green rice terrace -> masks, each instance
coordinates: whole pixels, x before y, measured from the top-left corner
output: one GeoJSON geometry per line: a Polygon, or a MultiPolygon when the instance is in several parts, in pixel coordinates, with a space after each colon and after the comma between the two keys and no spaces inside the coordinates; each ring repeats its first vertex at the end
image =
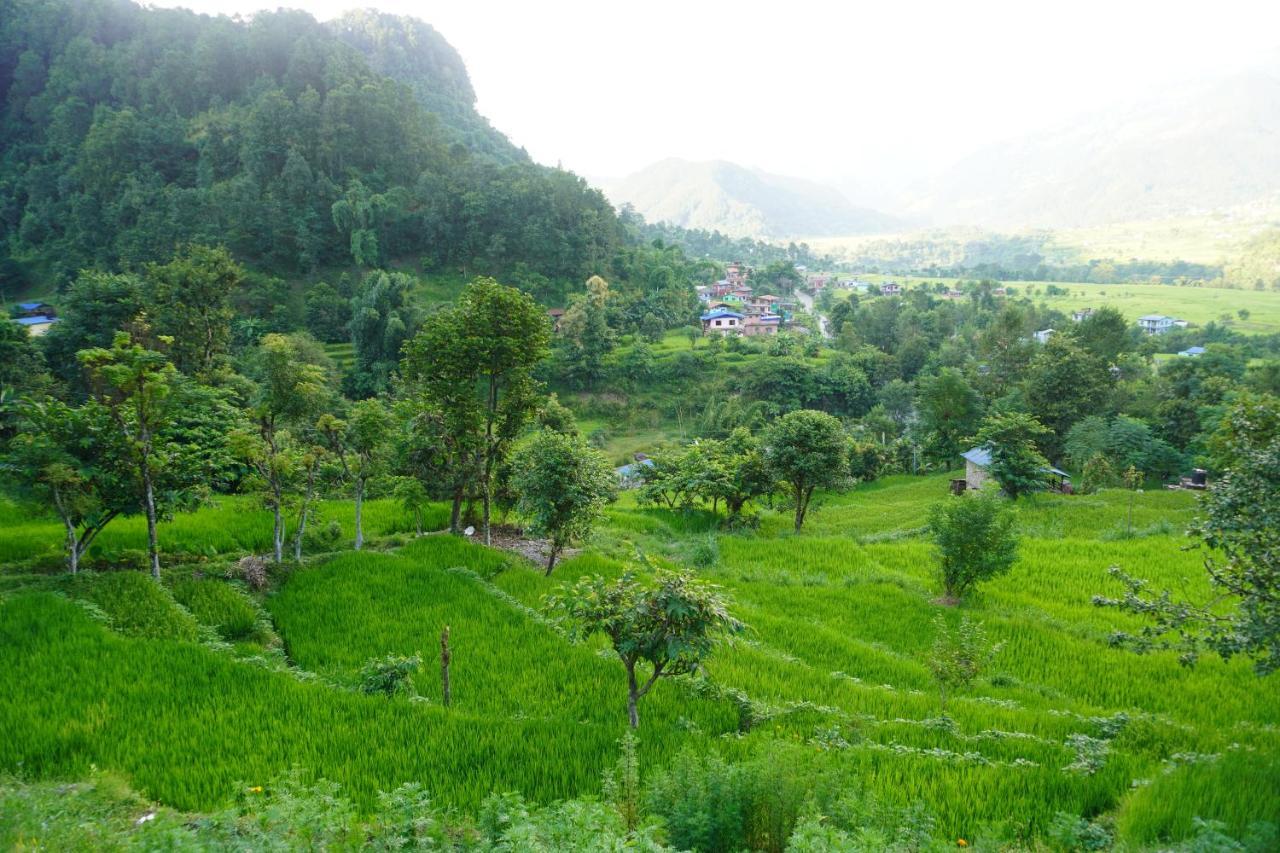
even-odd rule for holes
{"type": "MultiPolygon", "coordinates": [[[[332,551],[290,571],[274,571],[265,593],[231,577],[234,557],[270,547],[270,517],[245,499],[229,498],[160,528],[168,567],[159,587],[142,573],[110,570],[113,559],[145,546],[145,530],[131,518],[104,532],[89,561],[101,571],[58,575],[59,525],[4,504],[0,557],[0,768],[24,785],[0,784],[0,845],[24,847],[23,801],[44,782],[109,778],[168,808],[197,813],[221,809],[298,771],[334,783],[359,815],[379,809],[379,793],[418,782],[438,807],[474,813],[492,792],[518,792],[532,804],[599,796],[626,729],[624,670],[602,639],[573,644],[543,606],[544,596],[580,578],[683,564],[721,587],[747,631],[715,650],[699,676],[663,680],[642,703],[637,758],[650,809],[667,816],[671,839],[701,839],[671,803],[674,786],[710,799],[728,766],[750,764],[778,814],[838,809],[837,797],[853,793],[886,809],[924,808],[931,840],[949,846],[1051,838],[1065,815],[1103,821],[1134,850],[1190,837],[1211,821],[1239,839],[1258,821],[1280,821],[1280,685],[1257,677],[1246,662],[1206,658],[1187,669],[1170,652],[1141,656],[1108,645],[1113,631],[1137,626],[1135,618],[1091,604],[1094,594],[1116,594],[1109,565],[1189,593],[1204,592],[1203,556],[1184,535],[1197,499],[1188,491],[1139,494],[1128,521],[1129,492],[1042,496],[1016,506],[1021,545],[1013,571],[984,585],[958,608],[939,605],[934,550],[923,536],[926,509],[947,493],[947,476],[888,478],[818,499],[805,532],[793,535],[787,512],[766,509],[755,532],[719,533],[711,514],[643,508],[626,492],[590,541],[547,576],[522,556],[444,535],[417,536],[399,503],[375,499],[364,510],[373,550],[343,551],[351,532],[350,508],[337,502],[322,507],[332,551]],[[949,700],[944,714],[926,663],[939,613],[948,622],[977,617],[1002,647],[987,674],[949,700]],[[413,678],[417,697],[366,695],[355,689],[370,658],[419,653],[429,664],[413,678]],[[432,663],[444,625],[452,632],[452,703],[446,708],[432,663]]],[[[444,526],[448,508],[432,505],[428,527],[444,526]]]]}

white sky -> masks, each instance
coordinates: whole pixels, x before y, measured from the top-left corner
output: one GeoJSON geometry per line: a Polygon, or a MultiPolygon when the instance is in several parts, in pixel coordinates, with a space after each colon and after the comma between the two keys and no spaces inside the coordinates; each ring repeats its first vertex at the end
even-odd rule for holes
{"type": "Polygon", "coordinates": [[[185,6],[204,12],[235,14],[283,5],[301,8],[324,20],[360,4],[421,18],[436,27],[462,53],[477,92],[479,110],[538,160],[594,177],[620,176],[664,157],[729,160],[781,173],[819,179],[850,175],[878,183],[938,169],[988,142],[1019,135],[1161,86],[1227,73],[1264,59],[1280,70],[1280,2],[1228,0],[1054,0],[922,2],[918,0],[786,0],[782,2],[551,0],[530,3],[483,0],[153,0],[153,5],[185,6]]]}

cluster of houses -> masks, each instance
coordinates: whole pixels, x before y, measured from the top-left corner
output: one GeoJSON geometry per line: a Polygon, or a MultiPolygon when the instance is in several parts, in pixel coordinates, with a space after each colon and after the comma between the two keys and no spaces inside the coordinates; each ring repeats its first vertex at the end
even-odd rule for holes
{"type": "Polygon", "coordinates": [[[748,336],[776,335],[794,306],[779,297],[765,294],[755,296],[754,289],[747,282],[749,271],[741,263],[731,263],[726,268],[726,277],[712,284],[696,288],[698,297],[705,309],[700,317],[703,334],[741,335],[748,336]]]}
{"type": "Polygon", "coordinates": [[[34,336],[44,335],[52,325],[58,321],[55,309],[51,306],[42,302],[24,302],[18,303],[12,321],[26,329],[29,335],[34,336]]]}

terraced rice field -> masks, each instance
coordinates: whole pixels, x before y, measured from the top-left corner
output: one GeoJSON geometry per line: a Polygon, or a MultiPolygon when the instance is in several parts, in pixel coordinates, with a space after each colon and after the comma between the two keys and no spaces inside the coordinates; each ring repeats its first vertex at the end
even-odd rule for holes
{"type": "Polygon", "coordinates": [[[700,574],[723,587],[750,632],[714,654],[706,670],[712,685],[664,681],[641,703],[641,763],[646,772],[671,764],[686,749],[740,759],[781,742],[803,751],[827,774],[893,805],[921,804],[936,817],[941,837],[981,838],[983,827],[1001,823],[1017,837],[1037,837],[1057,813],[1114,815],[1122,839],[1141,844],[1185,836],[1198,815],[1240,830],[1253,820],[1280,820],[1280,683],[1257,678],[1245,663],[1207,660],[1192,671],[1168,655],[1140,657],[1108,647],[1108,634],[1133,622],[1090,604],[1094,593],[1111,591],[1104,571],[1110,564],[1194,594],[1204,588],[1200,558],[1181,533],[1194,508],[1189,494],[1153,493],[1139,496],[1132,537],[1122,527],[1127,494],[1045,498],[1018,508],[1024,539],[1017,566],[957,609],[938,605],[930,547],[918,535],[929,502],[945,495],[946,477],[898,478],[825,499],[802,535],[787,533],[785,515],[766,511],[755,534],[715,535],[706,514],[687,516],[619,503],[594,543],[547,578],[514,557],[444,536],[425,536],[391,553],[346,554],[295,573],[263,603],[283,653],[232,654],[213,640],[192,641],[187,619],[228,622],[239,612],[234,602],[174,583],[175,598],[152,597],[145,636],[121,634],[133,617],[118,595],[96,594],[100,618],[81,605],[102,580],[25,584],[11,575],[0,603],[0,769],[41,777],[78,777],[92,765],[119,771],[146,794],[183,808],[208,808],[296,764],[337,782],[362,805],[405,780],[422,780],[440,802],[470,809],[490,790],[519,790],[539,802],[596,792],[625,726],[623,671],[602,644],[570,645],[542,612],[542,596],[583,574],[619,575],[638,548],[659,564],[696,555],[700,574]],[[1004,647],[991,674],[951,700],[944,719],[924,659],[931,645],[936,615],[978,618],[1004,647]],[[365,661],[391,653],[422,654],[427,664],[415,680],[422,699],[370,697],[351,690],[365,661]],[[440,630],[447,624],[454,644],[453,707],[442,707],[435,661],[440,630]]]}

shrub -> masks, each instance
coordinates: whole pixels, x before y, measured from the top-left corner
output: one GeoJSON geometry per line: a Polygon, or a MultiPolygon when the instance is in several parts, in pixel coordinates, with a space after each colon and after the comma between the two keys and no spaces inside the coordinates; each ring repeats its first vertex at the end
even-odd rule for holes
{"type": "Polygon", "coordinates": [[[989,492],[948,498],[931,508],[929,516],[930,533],[939,553],[939,565],[946,597],[953,600],[961,598],[978,582],[1003,574],[1011,568],[1017,553],[1017,539],[1012,515],[999,497],[989,492]]]}
{"type": "Polygon", "coordinates": [[[366,663],[359,672],[360,690],[366,694],[409,695],[413,694],[412,676],[420,668],[422,661],[420,655],[406,656],[391,654],[383,658],[375,658],[366,663]]]}

